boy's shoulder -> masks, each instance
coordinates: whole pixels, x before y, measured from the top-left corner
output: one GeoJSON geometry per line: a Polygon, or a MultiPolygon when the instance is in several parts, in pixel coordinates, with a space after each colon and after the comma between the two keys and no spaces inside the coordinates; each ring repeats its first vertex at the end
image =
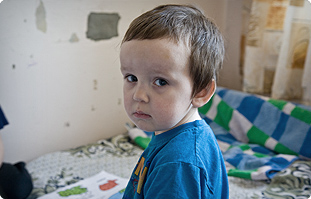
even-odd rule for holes
{"type": "Polygon", "coordinates": [[[169,141],[173,143],[178,142],[176,144],[180,143],[184,143],[186,145],[190,145],[194,144],[195,147],[204,147],[204,145],[211,145],[210,141],[216,142],[216,139],[214,134],[212,130],[209,125],[204,121],[206,120],[196,120],[196,121],[186,124],[185,123],[185,127],[180,129],[181,130],[175,129],[178,131],[176,136],[169,141]]]}
{"type": "Polygon", "coordinates": [[[183,128],[177,129],[176,135],[164,144],[158,152],[155,158],[159,160],[158,164],[159,163],[176,162],[182,162],[196,165],[197,166],[203,166],[199,162],[203,159],[213,156],[218,156],[219,152],[219,148],[217,142],[213,133],[209,126],[203,121],[197,121],[193,124],[188,125],[183,128]],[[209,154],[214,153],[216,154],[209,154]]]}

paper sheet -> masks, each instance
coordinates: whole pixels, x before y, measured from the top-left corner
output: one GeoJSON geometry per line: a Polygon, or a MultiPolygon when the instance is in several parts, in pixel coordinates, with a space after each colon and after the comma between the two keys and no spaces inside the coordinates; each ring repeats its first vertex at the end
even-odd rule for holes
{"type": "Polygon", "coordinates": [[[38,199],[65,199],[63,198],[70,199],[121,199],[123,195],[124,190],[127,184],[128,180],[103,171],[89,178],[80,181],[71,185],[61,188],[56,191],[43,196],[38,199]]]}

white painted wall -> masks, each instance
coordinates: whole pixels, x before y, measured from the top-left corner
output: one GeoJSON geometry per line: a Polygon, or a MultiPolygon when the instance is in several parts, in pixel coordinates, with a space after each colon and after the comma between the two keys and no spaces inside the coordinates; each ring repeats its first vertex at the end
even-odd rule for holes
{"type": "Polygon", "coordinates": [[[128,1],[124,0],[42,0],[46,15],[46,33],[36,27],[36,10],[40,3],[40,0],[4,0],[0,5],[0,104],[10,124],[0,131],[5,150],[4,161],[13,163],[22,160],[27,162],[45,153],[77,146],[125,132],[124,123],[129,121],[123,108],[122,87],[123,81],[119,69],[119,44],[129,24],[135,17],[159,4],[168,3],[187,3],[196,4],[204,10],[206,14],[214,18],[221,29],[225,32],[226,22],[227,0],[186,0],[180,1],[161,0],[157,1],[137,0],[128,1]],[[87,16],[92,12],[119,13],[121,18],[118,25],[119,36],[108,40],[94,41],[86,38],[87,24],[87,16]],[[79,38],[78,42],[69,42],[73,33],[79,38]]]}

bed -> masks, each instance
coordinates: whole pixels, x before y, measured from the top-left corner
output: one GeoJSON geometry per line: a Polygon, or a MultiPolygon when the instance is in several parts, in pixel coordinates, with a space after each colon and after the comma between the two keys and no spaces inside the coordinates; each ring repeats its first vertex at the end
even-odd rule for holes
{"type": "MultiPolygon", "coordinates": [[[[308,199],[311,195],[311,111],[310,107],[279,100],[275,100],[265,97],[222,88],[218,88],[210,102],[199,110],[201,115],[210,125],[214,132],[224,156],[228,173],[230,198],[259,198],[263,199],[274,198],[291,198],[308,199]]],[[[28,163],[26,167],[32,178],[34,188],[28,199],[34,199],[94,175],[104,170],[109,173],[128,179],[143,149],[128,132],[119,135],[75,148],[46,154],[28,163]]]]}

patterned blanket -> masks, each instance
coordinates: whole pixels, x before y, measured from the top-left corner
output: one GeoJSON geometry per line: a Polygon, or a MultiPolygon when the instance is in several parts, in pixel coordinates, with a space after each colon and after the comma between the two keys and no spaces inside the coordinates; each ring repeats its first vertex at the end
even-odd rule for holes
{"type": "Polygon", "coordinates": [[[311,152],[310,148],[311,140],[311,111],[307,107],[280,100],[274,100],[269,98],[226,89],[222,88],[218,88],[215,94],[208,104],[199,109],[202,116],[210,125],[216,134],[216,137],[219,141],[226,161],[233,165],[236,168],[229,170],[228,175],[255,180],[264,180],[271,179],[277,172],[286,168],[294,161],[299,158],[311,159],[311,152]]]}
{"type": "MultiPolygon", "coordinates": [[[[99,141],[94,143],[63,151],[59,151],[41,156],[27,164],[27,168],[33,179],[34,188],[31,194],[27,199],[34,199],[45,194],[58,190],[58,189],[94,175],[103,170],[125,178],[129,178],[134,166],[135,166],[142,150],[131,142],[128,136],[124,135],[118,135],[111,138],[99,141]]],[[[253,198],[254,199],[283,198],[293,198],[308,199],[311,194],[311,161],[295,161],[291,166],[275,175],[269,185],[266,181],[255,181],[229,176],[229,186],[230,198],[237,199],[253,198]]],[[[217,126],[213,126],[215,132],[221,132],[221,128],[217,129],[217,126]]],[[[221,148],[223,143],[228,146],[228,142],[220,142],[221,148]]],[[[227,168],[231,168],[231,165],[227,165],[227,168]]]]}
{"type": "Polygon", "coordinates": [[[293,198],[306,199],[310,199],[311,195],[311,161],[295,161],[291,166],[277,173],[271,181],[267,188],[259,194],[255,194],[251,197],[254,199],[272,199],[279,198],[277,199],[286,198],[293,198]]]}

